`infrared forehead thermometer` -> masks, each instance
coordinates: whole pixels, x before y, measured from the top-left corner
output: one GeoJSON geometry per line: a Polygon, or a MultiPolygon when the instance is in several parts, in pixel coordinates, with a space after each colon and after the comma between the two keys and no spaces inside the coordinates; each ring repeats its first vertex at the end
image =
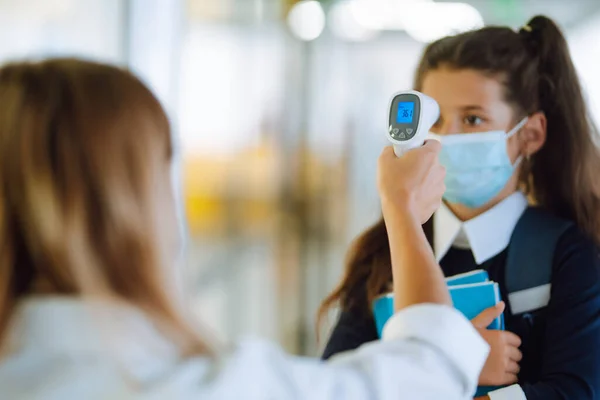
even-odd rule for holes
{"type": "Polygon", "coordinates": [[[392,97],[390,104],[390,109],[388,121],[388,138],[393,145],[395,154],[399,157],[407,151],[414,148],[422,146],[431,128],[439,118],[440,111],[438,103],[430,97],[416,91],[410,90],[397,93],[392,97]]]}

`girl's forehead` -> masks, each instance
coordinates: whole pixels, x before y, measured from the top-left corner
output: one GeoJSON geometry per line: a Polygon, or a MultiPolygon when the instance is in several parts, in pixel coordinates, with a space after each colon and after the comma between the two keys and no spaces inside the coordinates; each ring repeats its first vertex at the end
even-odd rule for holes
{"type": "Polygon", "coordinates": [[[421,90],[425,94],[435,99],[441,106],[456,107],[461,108],[466,107],[479,106],[483,107],[492,106],[496,103],[500,102],[504,102],[504,86],[499,79],[471,69],[456,69],[442,68],[427,72],[424,77],[421,90]]]}

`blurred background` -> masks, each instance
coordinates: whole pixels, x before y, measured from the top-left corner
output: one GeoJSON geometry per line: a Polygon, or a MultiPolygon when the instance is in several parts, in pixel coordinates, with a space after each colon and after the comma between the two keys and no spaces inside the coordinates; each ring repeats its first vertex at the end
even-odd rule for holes
{"type": "Polygon", "coordinates": [[[393,92],[411,87],[413,72],[425,44],[442,36],[497,23],[517,28],[539,12],[557,20],[566,33],[595,118],[600,115],[600,0],[471,0],[460,2],[421,0],[0,0],[0,61],[51,56],[80,56],[130,67],[152,87],[170,113],[178,150],[175,168],[187,254],[184,279],[196,312],[225,340],[256,334],[279,342],[290,352],[317,356],[320,346],[316,339],[315,314],[320,301],[332,289],[343,273],[344,254],[351,240],[380,216],[375,183],[376,160],[385,142],[387,105],[393,92]]]}

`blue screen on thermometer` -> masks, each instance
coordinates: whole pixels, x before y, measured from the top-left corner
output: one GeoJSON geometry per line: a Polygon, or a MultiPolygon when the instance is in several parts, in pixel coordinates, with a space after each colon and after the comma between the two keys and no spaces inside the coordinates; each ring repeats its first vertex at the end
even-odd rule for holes
{"type": "Polygon", "coordinates": [[[414,106],[414,102],[399,102],[398,105],[397,117],[396,122],[402,124],[411,124],[413,121],[414,106]]]}

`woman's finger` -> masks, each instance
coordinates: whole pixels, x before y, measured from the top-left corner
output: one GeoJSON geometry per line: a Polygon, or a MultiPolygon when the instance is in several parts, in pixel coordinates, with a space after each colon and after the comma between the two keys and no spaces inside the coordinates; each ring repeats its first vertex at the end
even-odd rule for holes
{"type": "Polygon", "coordinates": [[[484,329],[488,326],[497,318],[502,314],[505,308],[504,302],[500,302],[495,306],[487,309],[483,311],[471,321],[473,325],[477,328],[484,329]]]}
{"type": "Polygon", "coordinates": [[[519,336],[511,332],[505,331],[504,334],[507,345],[508,344],[517,348],[521,346],[522,342],[519,336]]]}
{"type": "Polygon", "coordinates": [[[516,383],[518,382],[518,378],[516,374],[512,373],[505,373],[503,379],[503,383],[506,385],[516,383]]]}
{"type": "Polygon", "coordinates": [[[517,348],[512,346],[507,349],[508,353],[509,359],[517,363],[521,361],[523,357],[522,354],[522,352],[517,348]]]}
{"type": "Polygon", "coordinates": [[[440,141],[433,139],[429,140],[426,140],[423,146],[424,147],[431,151],[435,152],[437,155],[441,150],[442,146],[440,141]]]}
{"type": "Polygon", "coordinates": [[[516,362],[511,361],[507,366],[506,371],[508,373],[517,375],[520,371],[520,365],[516,362]]]}

